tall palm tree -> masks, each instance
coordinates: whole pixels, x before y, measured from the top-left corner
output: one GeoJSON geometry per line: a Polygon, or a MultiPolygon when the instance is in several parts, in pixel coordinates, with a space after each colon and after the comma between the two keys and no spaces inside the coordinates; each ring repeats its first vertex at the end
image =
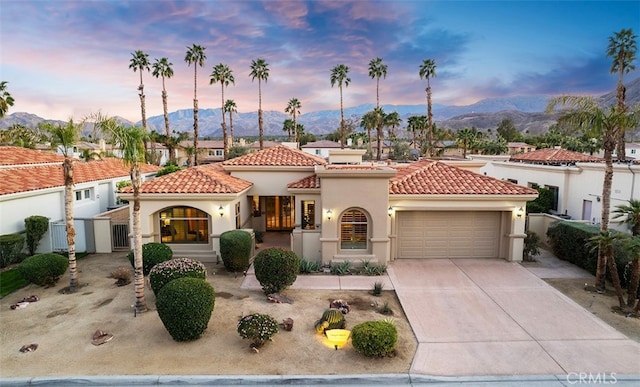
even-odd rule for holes
{"type": "MultiPolygon", "coordinates": [[[[617,108],[622,111],[626,110],[625,99],[626,88],[623,83],[623,75],[635,69],[633,62],[636,58],[637,47],[636,36],[631,29],[623,29],[609,38],[609,44],[606,51],[607,56],[613,59],[610,71],[613,74],[618,74],[617,90],[616,94],[617,98],[617,108]]],[[[618,130],[617,147],[618,160],[625,161],[625,130],[618,130]]]]}
{"type": "Polygon", "coordinates": [[[9,106],[14,106],[14,99],[8,91],[6,91],[7,81],[2,81],[0,84],[0,118],[4,118],[9,109],[9,106]]]}
{"type": "Polygon", "coordinates": [[[456,142],[463,147],[463,158],[467,159],[466,158],[468,149],[470,148],[475,141],[477,137],[477,133],[474,129],[468,128],[463,128],[456,133],[456,142]]]}
{"type": "Polygon", "coordinates": [[[197,156],[198,142],[198,111],[197,88],[197,70],[198,66],[203,68],[206,57],[205,52],[206,48],[199,45],[194,44],[190,47],[187,47],[187,51],[184,60],[189,66],[194,63],[194,101],[193,99],[194,106],[193,110],[194,116],[194,132],[193,134],[194,138],[193,142],[194,152],[194,158],[193,165],[197,166],[198,164],[197,156]]]}
{"type": "Polygon", "coordinates": [[[376,108],[380,108],[379,87],[379,82],[381,77],[386,78],[388,66],[382,63],[382,58],[378,57],[376,59],[372,59],[369,63],[369,75],[371,79],[376,79],[376,108]]]}
{"type": "Polygon", "coordinates": [[[259,91],[259,105],[258,114],[259,134],[259,138],[260,150],[262,150],[264,141],[263,123],[262,100],[261,85],[261,81],[267,82],[269,76],[269,72],[268,63],[264,59],[260,58],[252,61],[250,67],[251,69],[250,76],[252,80],[258,79],[259,91]]]}
{"type": "MultiPolygon", "coordinates": [[[[581,96],[561,96],[550,99],[545,111],[552,112],[558,107],[568,107],[560,113],[563,119],[581,129],[590,128],[602,133],[605,164],[602,197],[601,232],[605,233],[609,230],[611,199],[611,193],[613,174],[613,159],[612,154],[616,144],[617,131],[635,127],[635,114],[629,114],[614,107],[605,110],[600,108],[594,98],[581,96]]],[[[608,260],[614,259],[608,254],[609,250],[604,247],[599,248],[595,287],[603,290],[605,286],[605,274],[608,260]]]]}
{"type": "Polygon", "coordinates": [[[69,287],[69,292],[76,292],[78,284],[78,274],[76,258],[76,250],[75,237],[76,233],[74,225],[74,165],[76,161],[72,154],[74,145],[79,140],[82,126],[74,123],[71,118],[67,124],[54,126],[50,124],[46,124],[42,127],[51,135],[52,145],[57,145],[62,151],[64,157],[63,166],[63,172],[65,188],[64,192],[65,204],[65,221],[67,238],[70,280],[69,287]]]}
{"type": "Polygon", "coordinates": [[[343,84],[346,88],[352,80],[348,77],[349,67],[343,64],[339,64],[331,69],[330,80],[332,88],[337,82],[340,92],[340,108],[341,114],[340,133],[340,137],[341,149],[344,149],[345,141],[345,125],[343,103],[343,84]]]}
{"type": "Polygon", "coordinates": [[[132,57],[130,63],[129,68],[134,70],[134,72],[139,71],[140,79],[140,83],[138,87],[141,106],[142,126],[146,132],[147,127],[146,116],[145,98],[144,91],[143,76],[143,71],[150,71],[150,63],[147,54],[140,50],[138,50],[133,53],[131,53],[132,57]]]}
{"type": "Polygon", "coordinates": [[[427,113],[428,125],[428,148],[429,156],[432,157],[433,155],[433,119],[431,94],[430,78],[436,77],[436,62],[432,59],[425,59],[419,68],[419,73],[420,79],[427,79],[427,86],[425,90],[427,98],[427,107],[428,115],[427,113]]]}
{"type": "Polygon", "coordinates": [[[389,135],[389,137],[391,141],[395,141],[396,137],[395,128],[399,126],[401,124],[402,120],[398,112],[391,112],[385,116],[385,126],[390,128],[389,135]]]}
{"type": "Polygon", "coordinates": [[[237,106],[234,100],[229,99],[225,101],[224,108],[224,112],[229,113],[230,127],[230,142],[233,143],[234,134],[233,129],[233,113],[237,113],[237,106]]]}
{"type": "Polygon", "coordinates": [[[378,120],[377,113],[374,108],[374,110],[368,112],[363,115],[359,124],[360,127],[364,128],[367,132],[367,151],[370,155],[372,153],[371,144],[371,131],[377,127],[378,120]]]}
{"type": "Polygon", "coordinates": [[[292,116],[293,128],[294,128],[293,133],[293,141],[298,142],[297,130],[294,129],[297,128],[297,115],[300,114],[301,102],[296,98],[291,98],[286,106],[284,111],[292,116]]]}
{"type": "Polygon", "coordinates": [[[227,135],[227,130],[225,116],[225,108],[224,110],[225,103],[224,94],[224,90],[230,83],[235,84],[235,80],[232,71],[229,66],[222,63],[220,63],[212,68],[213,70],[210,76],[210,84],[220,83],[221,87],[221,110],[222,120],[223,142],[223,157],[226,161],[227,157],[228,146],[227,135]]]}
{"type": "MultiPolygon", "coordinates": [[[[614,214],[613,219],[618,219],[623,218],[622,222],[631,226],[632,234],[635,238],[640,236],[640,200],[634,199],[630,199],[627,205],[618,205],[613,212],[614,214]]],[[[638,293],[638,288],[640,284],[640,267],[639,256],[636,255],[634,259],[631,262],[631,272],[627,292],[627,306],[633,308],[636,302],[636,297],[638,293]]]]}
{"type": "Polygon", "coordinates": [[[175,164],[175,149],[174,144],[170,141],[171,137],[170,126],[168,114],[167,95],[165,84],[165,78],[171,78],[174,74],[172,67],[174,65],[165,57],[158,60],[157,57],[153,65],[152,75],[157,78],[161,77],[162,81],[162,95],[163,111],[165,126],[165,144],[169,152],[169,163],[175,164]]]}
{"type": "Polygon", "coordinates": [[[283,122],[283,131],[287,132],[287,137],[290,142],[292,138],[292,134],[295,130],[294,123],[293,125],[293,120],[290,118],[286,118],[283,122]]]}
{"type": "Polygon", "coordinates": [[[141,165],[144,164],[145,156],[145,151],[143,139],[146,134],[138,127],[126,127],[117,123],[114,118],[103,118],[95,124],[98,130],[105,135],[106,139],[122,151],[123,160],[130,168],[130,175],[133,193],[133,207],[132,211],[134,266],[134,271],[135,307],[136,313],[147,311],[144,289],[145,282],[143,269],[142,240],[140,209],[140,189],[142,181],[141,172],[141,165]]]}

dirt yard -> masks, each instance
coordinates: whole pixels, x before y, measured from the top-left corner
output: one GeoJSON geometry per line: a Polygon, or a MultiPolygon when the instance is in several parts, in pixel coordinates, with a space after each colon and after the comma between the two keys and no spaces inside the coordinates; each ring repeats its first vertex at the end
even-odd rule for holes
{"type": "Polygon", "coordinates": [[[407,373],[418,344],[393,291],[384,291],[381,297],[375,297],[364,291],[286,290],[283,294],[293,299],[293,304],[277,304],[267,301],[261,291],[240,289],[243,276],[235,277],[225,271],[223,265],[207,264],[208,280],[216,291],[215,307],[207,330],[199,340],[183,343],[173,341],[154,310],[155,296],[147,286],[146,297],[150,311],[134,316],[134,284],[118,287],[110,274],[119,267],[131,267],[124,255],[93,255],[79,261],[79,279],[82,286],[75,294],[64,294],[59,291],[68,285],[68,275],[63,276],[55,287],[46,289],[32,285],[0,299],[0,378],[75,375],[183,375],[187,374],[218,375],[249,375],[348,374],[407,373]],[[338,350],[327,346],[312,326],[333,299],[347,300],[352,310],[346,315],[347,329],[363,321],[389,318],[377,310],[386,303],[392,309],[399,335],[395,357],[376,359],[366,358],[354,350],[350,343],[338,350]],[[239,317],[252,313],[268,313],[281,323],[284,318],[294,318],[293,331],[282,330],[256,354],[251,350],[249,341],[241,339],[235,328],[239,317]],[[92,335],[98,330],[113,334],[113,339],[99,346],[92,345],[92,335]],[[21,309],[11,310],[10,305],[34,294],[41,299],[21,309]],[[37,350],[30,352],[20,352],[20,347],[37,343],[37,350]]]}

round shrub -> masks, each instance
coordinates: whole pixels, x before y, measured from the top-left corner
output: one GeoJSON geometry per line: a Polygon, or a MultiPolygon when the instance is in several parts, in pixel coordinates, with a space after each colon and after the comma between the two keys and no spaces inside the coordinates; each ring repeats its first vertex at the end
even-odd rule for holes
{"type": "Polygon", "coordinates": [[[225,267],[228,271],[233,272],[244,271],[249,267],[252,249],[252,240],[251,235],[249,232],[241,230],[231,230],[222,233],[220,236],[220,253],[225,267]]]}
{"type": "Polygon", "coordinates": [[[299,270],[299,259],[295,253],[289,250],[274,247],[262,251],[257,254],[254,260],[255,277],[259,281],[265,294],[278,293],[294,283],[297,277],[299,270]]]}
{"type": "Polygon", "coordinates": [[[0,267],[4,268],[5,267],[11,264],[19,262],[21,258],[21,253],[25,244],[25,237],[20,234],[7,234],[3,235],[0,235],[0,267]]]}
{"type": "Polygon", "coordinates": [[[170,282],[175,279],[186,277],[202,279],[206,279],[206,269],[203,263],[199,261],[187,258],[177,258],[159,263],[152,268],[149,274],[150,284],[153,291],[156,295],[159,293],[160,289],[170,282]]]}
{"type": "Polygon", "coordinates": [[[266,314],[257,314],[257,313],[241,317],[238,323],[237,330],[240,336],[244,339],[248,339],[252,340],[251,347],[258,348],[260,347],[275,334],[278,332],[278,323],[274,318],[266,314]]]}
{"type": "MultiPolygon", "coordinates": [[[[144,275],[148,275],[153,267],[157,264],[163,262],[170,260],[173,256],[173,252],[170,247],[164,244],[156,242],[152,242],[143,244],[142,248],[143,264],[143,271],[144,275]]],[[[133,268],[135,268],[134,253],[132,250],[127,256],[133,268]]]]}
{"type": "Polygon", "coordinates": [[[355,349],[362,354],[369,357],[383,357],[393,353],[397,343],[397,329],[393,322],[386,320],[380,320],[378,321],[370,321],[359,324],[353,327],[351,334],[352,344],[355,349]]]}
{"type": "Polygon", "coordinates": [[[215,295],[213,287],[204,280],[195,278],[183,277],[174,280],[165,285],[159,292],[156,302],[156,307],[160,318],[168,332],[175,341],[190,341],[198,339],[206,329],[214,309],[215,295]]]}
{"type": "Polygon", "coordinates": [[[24,279],[32,283],[43,286],[53,285],[66,272],[68,265],[68,259],[61,255],[53,253],[48,253],[44,254],[38,254],[27,258],[22,262],[17,267],[24,279]]]}

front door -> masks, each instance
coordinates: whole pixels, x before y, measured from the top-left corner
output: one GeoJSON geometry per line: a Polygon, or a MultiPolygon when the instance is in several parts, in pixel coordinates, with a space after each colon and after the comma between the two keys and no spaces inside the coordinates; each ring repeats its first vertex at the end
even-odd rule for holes
{"type": "Polygon", "coordinates": [[[265,198],[266,231],[273,231],[292,230],[294,227],[294,197],[288,196],[270,196],[265,198]]]}

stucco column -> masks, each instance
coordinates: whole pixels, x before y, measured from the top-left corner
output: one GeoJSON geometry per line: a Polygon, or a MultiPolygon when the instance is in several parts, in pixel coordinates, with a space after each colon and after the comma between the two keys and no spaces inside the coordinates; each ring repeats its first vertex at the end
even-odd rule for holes
{"type": "Polygon", "coordinates": [[[518,207],[511,213],[511,221],[509,233],[507,236],[509,239],[508,244],[509,246],[507,260],[509,261],[518,262],[522,261],[522,258],[524,246],[524,239],[526,236],[525,227],[526,215],[524,211],[519,211],[520,207],[524,209],[524,206],[518,207]]]}

